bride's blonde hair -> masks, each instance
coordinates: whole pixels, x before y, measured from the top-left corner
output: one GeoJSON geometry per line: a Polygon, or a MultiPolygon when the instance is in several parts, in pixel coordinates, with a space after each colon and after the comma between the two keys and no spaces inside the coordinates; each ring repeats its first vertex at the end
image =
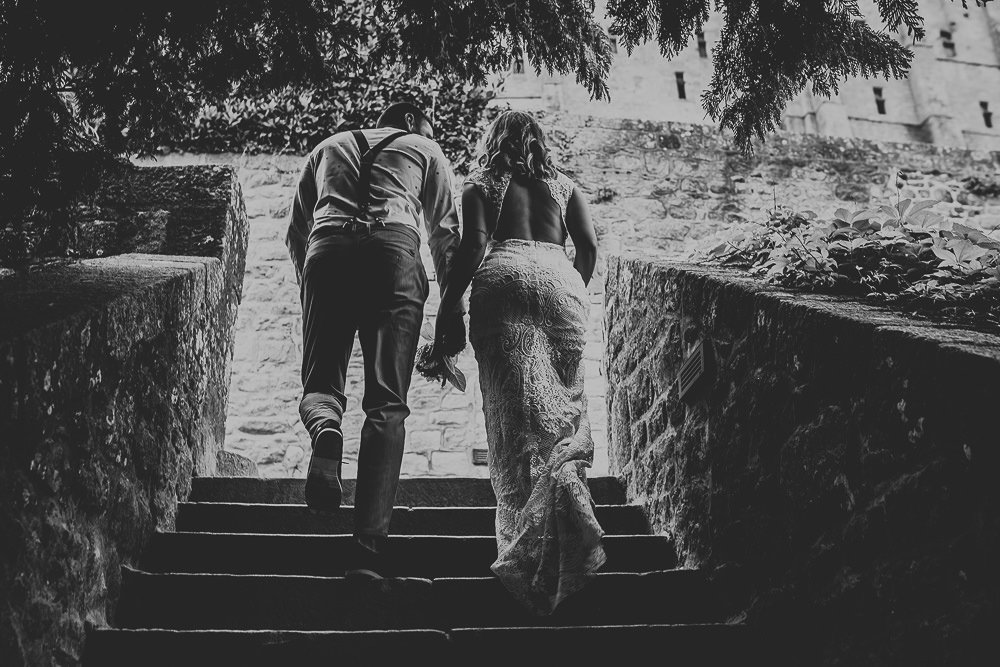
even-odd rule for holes
{"type": "Polygon", "coordinates": [[[506,173],[537,179],[552,178],[556,173],[546,144],[543,131],[533,116],[521,111],[508,110],[500,113],[490,126],[484,135],[479,149],[478,161],[481,167],[495,175],[506,173]]]}

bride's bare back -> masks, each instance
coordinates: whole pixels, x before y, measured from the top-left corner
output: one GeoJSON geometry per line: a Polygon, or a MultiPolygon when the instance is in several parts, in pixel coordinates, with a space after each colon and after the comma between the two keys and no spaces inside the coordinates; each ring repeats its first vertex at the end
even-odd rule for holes
{"type": "Polygon", "coordinates": [[[562,218],[562,213],[558,204],[550,192],[549,186],[543,181],[524,178],[511,178],[498,218],[493,217],[494,225],[493,240],[498,241],[517,239],[547,242],[562,245],[566,240],[566,233],[562,218]]]}
{"type": "Polygon", "coordinates": [[[479,169],[469,176],[463,198],[463,214],[465,234],[490,238],[496,242],[515,239],[564,245],[569,235],[578,251],[576,267],[586,282],[591,278],[594,256],[590,249],[596,249],[596,234],[582,195],[569,178],[558,172],[553,178],[541,179],[506,174],[494,175],[479,169]]]}

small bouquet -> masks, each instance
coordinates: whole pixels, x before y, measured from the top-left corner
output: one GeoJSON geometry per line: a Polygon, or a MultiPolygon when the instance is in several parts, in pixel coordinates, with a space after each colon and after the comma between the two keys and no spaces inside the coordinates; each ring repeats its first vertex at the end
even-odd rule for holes
{"type": "Polygon", "coordinates": [[[458,390],[464,392],[467,385],[465,376],[455,363],[460,352],[465,348],[466,342],[465,322],[461,313],[456,314],[439,319],[437,336],[428,335],[427,326],[422,334],[434,340],[420,346],[417,353],[416,368],[420,375],[431,381],[440,381],[443,387],[448,381],[458,390]]]}

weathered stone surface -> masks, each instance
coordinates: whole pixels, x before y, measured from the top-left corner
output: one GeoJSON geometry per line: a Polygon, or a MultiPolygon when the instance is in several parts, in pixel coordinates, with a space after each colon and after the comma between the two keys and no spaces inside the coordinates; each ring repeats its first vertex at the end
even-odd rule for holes
{"type": "Polygon", "coordinates": [[[121,564],[134,562],[154,531],[172,528],[177,501],[187,498],[193,474],[214,474],[222,445],[236,310],[244,271],[246,223],[238,182],[227,168],[139,169],[97,191],[102,207],[132,221],[147,220],[152,230],[133,235],[144,249],[166,234],[160,250],[190,252],[193,256],[133,254],[45,264],[0,278],[0,451],[0,643],[0,665],[77,664],[87,625],[104,625],[117,599],[121,564]],[[170,187],[162,192],[156,184],[157,174],[165,175],[170,187]]]}
{"type": "Polygon", "coordinates": [[[256,464],[249,459],[233,452],[223,450],[217,451],[217,459],[216,474],[220,476],[233,477],[256,477],[258,474],[256,464]]]}
{"type": "Polygon", "coordinates": [[[1000,557],[1000,496],[996,479],[1000,469],[996,415],[1000,384],[1000,337],[917,322],[883,309],[843,299],[780,291],[735,272],[630,256],[610,259],[606,281],[611,469],[624,479],[630,499],[644,503],[655,528],[674,537],[682,564],[711,568],[734,589],[734,609],[746,608],[750,622],[775,624],[801,640],[805,652],[799,664],[980,664],[981,652],[1000,621],[1000,588],[993,570],[1000,557]],[[682,355],[682,338],[689,343],[702,337],[713,351],[715,371],[688,403],[679,401],[675,380],[682,355]]]}

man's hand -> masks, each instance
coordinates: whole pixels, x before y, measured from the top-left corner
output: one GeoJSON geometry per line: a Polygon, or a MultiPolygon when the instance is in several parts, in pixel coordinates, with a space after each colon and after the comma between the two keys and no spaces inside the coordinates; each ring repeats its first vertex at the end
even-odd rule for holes
{"type": "Polygon", "coordinates": [[[467,342],[467,333],[463,314],[459,312],[439,312],[436,320],[434,348],[437,352],[449,356],[455,356],[465,349],[467,342]]]}

